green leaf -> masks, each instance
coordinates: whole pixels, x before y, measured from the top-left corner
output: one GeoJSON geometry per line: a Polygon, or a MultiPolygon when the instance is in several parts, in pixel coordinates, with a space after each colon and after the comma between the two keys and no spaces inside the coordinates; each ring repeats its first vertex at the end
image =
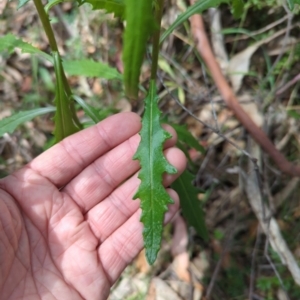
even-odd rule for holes
{"type": "Polygon", "coordinates": [[[204,154],[205,152],[205,151],[204,147],[200,145],[198,140],[189,132],[187,126],[185,125],[170,124],[175,130],[177,134],[178,138],[178,140],[184,143],[204,154]]]}
{"type": "Polygon", "coordinates": [[[183,214],[187,221],[189,225],[194,227],[197,232],[204,240],[208,240],[208,234],[205,223],[204,214],[200,202],[197,197],[198,192],[197,188],[192,185],[192,181],[194,177],[191,173],[185,170],[177,180],[172,184],[172,188],[177,192],[180,198],[180,202],[183,214]]]}
{"type": "Polygon", "coordinates": [[[241,17],[243,13],[244,9],[244,1],[242,0],[233,0],[232,6],[233,14],[234,18],[237,19],[241,17]]]}
{"type": "Polygon", "coordinates": [[[70,75],[74,75],[92,77],[96,77],[108,79],[117,79],[122,80],[122,75],[115,69],[111,67],[106,64],[87,59],[86,59],[74,61],[63,60],[63,66],[66,72],[70,75]]]}
{"type": "Polygon", "coordinates": [[[124,48],[123,52],[124,70],[124,82],[126,95],[130,98],[137,99],[138,93],[138,88],[140,72],[144,57],[147,41],[151,33],[155,27],[151,0],[125,0],[126,6],[126,26],[124,36],[124,48]]]}
{"type": "Polygon", "coordinates": [[[294,1],[292,0],[287,0],[288,6],[290,10],[293,10],[294,8],[294,1]]]}
{"type": "Polygon", "coordinates": [[[188,8],[184,13],[180,14],[170,27],[162,34],[160,41],[161,43],[165,40],[167,36],[171,34],[175,29],[177,27],[193,15],[197,13],[200,13],[207,9],[212,7],[216,7],[220,4],[224,2],[227,2],[227,0],[201,0],[203,1],[198,1],[188,8]]]}
{"type": "Polygon", "coordinates": [[[73,115],[71,105],[71,99],[68,98],[65,88],[63,80],[63,71],[62,64],[60,56],[58,52],[53,52],[54,66],[56,78],[56,88],[55,99],[56,113],[54,117],[55,124],[55,128],[54,132],[56,143],[62,140],[66,137],[80,130],[80,128],[78,128],[73,120],[73,115]]]}
{"type": "Polygon", "coordinates": [[[162,183],[162,177],[164,173],[174,174],[178,171],[168,163],[163,153],[163,145],[166,139],[172,137],[169,133],[162,129],[160,122],[160,112],[158,106],[158,98],[156,92],[155,82],[151,79],[149,93],[145,100],[145,111],[142,120],[142,128],[140,132],[141,140],[137,151],[133,158],[139,160],[141,167],[138,177],[141,181],[139,188],[133,199],[139,198],[141,202],[141,206],[142,212],[141,221],[144,225],[143,235],[146,252],[146,256],[149,263],[153,264],[156,259],[160,246],[163,227],[164,215],[167,210],[167,205],[173,203],[173,201],[165,189],[162,183]]]}
{"type": "Polygon", "coordinates": [[[288,110],[287,113],[289,116],[297,120],[300,120],[300,115],[297,111],[293,110],[288,110]]]}
{"type": "Polygon", "coordinates": [[[19,9],[23,6],[29,2],[29,0],[18,0],[18,4],[17,9],[19,9]]]}
{"type": "MultiPolygon", "coordinates": [[[[115,69],[103,63],[92,61],[94,60],[82,59],[84,60],[72,61],[67,60],[63,61],[63,65],[66,71],[70,75],[74,75],[92,77],[98,77],[108,79],[117,79],[122,80],[122,75],[115,69]]],[[[0,52],[6,50],[10,53],[17,47],[21,49],[23,53],[38,54],[42,56],[47,60],[53,63],[53,58],[48,54],[42,51],[28,43],[21,40],[17,38],[11,34],[0,37],[0,52]]]]}
{"type": "Polygon", "coordinates": [[[77,0],[78,4],[80,5],[84,3],[88,3],[92,5],[93,9],[93,10],[102,9],[106,10],[109,13],[114,13],[115,16],[118,17],[124,18],[125,10],[125,1],[123,0],[87,0],[79,1],[77,0]]]}
{"type": "Polygon", "coordinates": [[[26,111],[22,111],[12,115],[12,116],[0,120],[0,137],[1,137],[6,133],[13,133],[14,130],[20,125],[31,120],[36,117],[47,113],[53,112],[55,111],[55,107],[46,107],[44,108],[39,108],[26,111]]]}
{"type": "Polygon", "coordinates": [[[30,44],[22,40],[17,38],[12,34],[8,34],[0,38],[0,52],[5,50],[9,52],[11,54],[16,47],[21,49],[23,53],[36,54],[42,55],[44,58],[52,62],[53,62],[53,60],[51,56],[30,44]]]}
{"type": "Polygon", "coordinates": [[[178,148],[184,153],[188,161],[188,163],[191,169],[192,167],[193,169],[193,171],[196,167],[196,166],[192,160],[189,153],[187,148],[186,145],[179,141],[177,141],[176,146],[178,148]]]}
{"type": "Polygon", "coordinates": [[[82,107],[84,111],[93,121],[96,124],[101,121],[101,117],[99,115],[98,111],[93,107],[86,103],[81,97],[74,95],[72,95],[72,98],[82,107]]]}
{"type": "Polygon", "coordinates": [[[48,1],[47,5],[44,6],[45,11],[48,15],[50,9],[54,6],[62,2],[64,2],[64,0],[51,0],[49,1],[48,1]]]}

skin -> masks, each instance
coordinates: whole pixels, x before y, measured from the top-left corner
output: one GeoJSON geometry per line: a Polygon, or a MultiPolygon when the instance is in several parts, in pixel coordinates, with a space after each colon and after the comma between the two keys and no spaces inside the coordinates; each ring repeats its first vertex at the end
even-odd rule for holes
{"type": "MultiPolygon", "coordinates": [[[[142,232],[143,226],[139,221],[141,213],[138,200],[131,200],[139,184],[137,173],[139,169],[139,162],[131,160],[139,144],[140,117],[133,113],[122,113],[110,117],[96,125],[71,136],[42,154],[20,170],[0,181],[0,299],[6,300],[29,299],[73,299],[106,299],[112,286],[127,265],[133,260],[143,247],[142,232]]],[[[164,152],[169,162],[178,169],[177,175],[164,175],[163,183],[167,187],[181,174],[186,165],[185,155],[174,146],[176,142],[176,134],[172,128],[166,128],[174,137],[166,142],[164,152]]],[[[165,221],[169,222],[178,211],[179,199],[174,190],[166,189],[175,202],[166,214],[165,221]]]]}

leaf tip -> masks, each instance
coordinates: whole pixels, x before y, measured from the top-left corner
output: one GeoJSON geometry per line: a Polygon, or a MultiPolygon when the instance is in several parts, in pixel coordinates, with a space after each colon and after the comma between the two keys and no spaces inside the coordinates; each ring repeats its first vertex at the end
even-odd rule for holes
{"type": "Polygon", "coordinates": [[[146,249],[146,256],[147,262],[151,265],[153,265],[155,263],[157,256],[158,251],[154,251],[151,249],[146,249]]]}

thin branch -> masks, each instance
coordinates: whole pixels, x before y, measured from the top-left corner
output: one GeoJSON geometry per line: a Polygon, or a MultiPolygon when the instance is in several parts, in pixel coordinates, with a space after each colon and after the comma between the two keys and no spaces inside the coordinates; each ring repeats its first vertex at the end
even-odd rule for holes
{"type": "Polygon", "coordinates": [[[250,283],[249,292],[249,300],[252,300],[253,298],[255,282],[255,273],[256,275],[255,269],[255,265],[258,249],[259,243],[260,245],[261,235],[261,228],[259,227],[258,226],[257,231],[256,240],[252,254],[251,265],[250,283]]]}

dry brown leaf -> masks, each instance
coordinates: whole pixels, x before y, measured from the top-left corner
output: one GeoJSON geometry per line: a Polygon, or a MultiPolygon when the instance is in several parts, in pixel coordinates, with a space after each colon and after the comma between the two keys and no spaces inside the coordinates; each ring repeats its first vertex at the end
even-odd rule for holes
{"type": "Polygon", "coordinates": [[[177,255],[174,259],[172,263],[172,268],[173,270],[176,274],[179,279],[185,282],[191,283],[191,277],[189,271],[189,266],[190,262],[189,260],[189,256],[188,252],[184,252],[182,253],[177,255]]]}
{"type": "Polygon", "coordinates": [[[259,128],[260,127],[263,125],[263,120],[264,122],[263,116],[259,110],[257,105],[254,101],[253,103],[253,96],[252,96],[249,94],[244,94],[238,97],[238,102],[239,100],[240,104],[247,113],[256,124],[259,128]]]}
{"type": "Polygon", "coordinates": [[[197,279],[198,280],[203,280],[205,273],[208,269],[210,265],[208,257],[206,252],[203,251],[199,253],[197,257],[194,258],[190,265],[190,268],[192,273],[197,279]]]}
{"type": "Polygon", "coordinates": [[[0,120],[2,120],[4,118],[11,116],[11,110],[6,108],[2,109],[4,108],[0,108],[0,120]]]}
{"type": "Polygon", "coordinates": [[[126,270],[125,272],[125,276],[123,273],[123,277],[117,285],[113,286],[112,290],[108,299],[109,300],[116,300],[132,298],[140,294],[146,294],[148,289],[148,281],[143,274],[137,274],[133,276],[132,276],[131,272],[126,274],[126,270]]]}
{"type": "Polygon", "coordinates": [[[164,281],[161,279],[157,277],[156,277],[151,280],[149,291],[146,300],[171,300],[169,299],[176,300],[184,300],[178,296],[176,292],[164,281]]]}
{"type": "Polygon", "coordinates": [[[186,123],[189,130],[193,135],[193,136],[197,138],[197,137],[201,136],[203,127],[199,122],[192,117],[190,116],[188,116],[185,123],[186,123]]]}
{"type": "Polygon", "coordinates": [[[0,3],[0,16],[2,14],[7,4],[8,0],[1,0],[0,3]]]}
{"type": "Polygon", "coordinates": [[[271,36],[261,40],[248,47],[235,55],[230,59],[227,72],[229,74],[230,80],[231,81],[234,92],[237,92],[240,88],[245,74],[249,72],[250,61],[252,56],[257,50],[261,45],[268,43],[279,36],[285,33],[285,30],[280,30],[271,36]]]}
{"type": "Polygon", "coordinates": [[[222,28],[221,21],[221,12],[219,9],[215,8],[211,8],[209,9],[210,19],[211,39],[212,47],[216,57],[217,61],[218,61],[223,72],[227,70],[228,66],[228,57],[224,44],[224,39],[222,34],[221,33],[222,28]]]}
{"type": "Polygon", "coordinates": [[[116,105],[116,109],[120,110],[120,112],[130,112],[132,110],[132,106],[130,102],[124,98],[123,98],[119,100],[118,101],[116,105]]]}
{"type": "Polygon", "coordinates": [[[290,51],[297,43],[298,42],[296,38],[291,36],[289,37],[284,36],[283,38],[276,40],[276,41],[272,46],[271,44],[267,52],[269,56],[276,56],[287,51],[290,51]]]}
{"type": "Polygon", "coordinates": [[[193,294],[193,287],[191,283],[188,283],[176,280],[169,280],[167,281],[171,288],[183,299],[192,299],[193,294]]]}
{"type": "Polygon", "coordinates": [[[24,92],[29,92],[31,90],[32,86],[32,77],[30,76],[26,76],[23,78],[23,82],[21,84],[21,91],[24,92]]]}
{"type": "Polygon", "coordinates": [[[228,71],[231,83],[232,83],[233,90],[236,92],[240,89],[244,76],[248,73],[250,65],[250,61],[252,56],[262,44],[262,42],[257,42],[244,50],[235,55],[230,59],[228,67],[228,71]]]}
{"type": "Polygon", "coordinates": [[[194,286],[193,296],[193,300],[199,300],[203,299],[202,295],[203,297],[204,288],[200,283],[196,282],[195,281],[193,288],[194,286]]]}
{"type": "Polygon", "coordinates": [[[95,79],[95,81],[94,81],[92,86],[92,90],[95,95],[99,95],[99,96],[103,94],[103,88],[101,84],[100,79],[95,79]]]}
{"type": "Polygon", "coordinates": [[[139,273],[146,274],[151,270],[151,266],[148,263],[146,259],[145,253],[145,249],[143,249],[139,254],[136,259],[135,261],[135,265],[138,270],[139,273]]]}
{"type": "Polygon", "coordinates": [[[287,294],[284,290],[280,288],[279,290],[278,288],[277,295],[277,299],[280,300],[289,300],[289,298],[287,294]]]}
{"type": "MultiPolygon", "coordinates": [[[[203,106],[201,111],[198,115],[198,118],[202,121],[210,125],[215,126],[215,122],[213,113],[212,108],[217,112],[220,111],[221,107],[220,105],[216,104],[213,105],[213,108],[210,103],[203,106]]],[[[198,123],[199,125],[199,122],[198,123]]]]}

